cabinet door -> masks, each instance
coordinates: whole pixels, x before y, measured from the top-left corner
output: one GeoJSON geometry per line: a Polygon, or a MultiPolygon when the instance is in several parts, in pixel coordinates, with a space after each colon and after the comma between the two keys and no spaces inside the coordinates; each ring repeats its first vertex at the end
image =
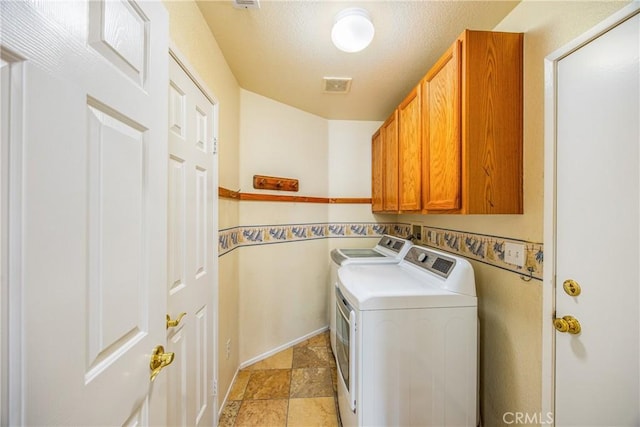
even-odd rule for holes
{"type": "Polygon", "coordinates": [[[398,121],[399,185],[399,210],[404,211],[416,211],[421,209],[421,102],[420,84],[410,92],[410,93],[400,105],[398,109],[398,121]]]}
{"type": "Polygon", "coordinates": [[[423,93],[422,97],[423,123],[423,209],[428,211],[449,210],[459,209],[461,201],[461,106],[460,100],[461,88],[461,42],[457,40],[440,59],[425,77],[422,85],[423,93]]]}
{"type": "Polygon", "coordinates": [[[383,210],[383,144],[381,130],[378,130],[372,137],[372,212],[379,212],[383,210]]]}
{"type": "Polygon", "coordinates": [[[384,151],[384,171],[383,178],[384,182],[383,189],[383,210],[387,212],[398,212],[398,130],[397,109],[392,114],[382,126],[382,135],[384,151]]]}

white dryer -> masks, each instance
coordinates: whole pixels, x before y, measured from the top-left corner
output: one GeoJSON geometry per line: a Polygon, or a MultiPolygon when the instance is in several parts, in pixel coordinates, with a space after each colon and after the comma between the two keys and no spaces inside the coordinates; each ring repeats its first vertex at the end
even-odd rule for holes
{"type": "Polygon", "coordinates": [[[334,354],[336,354],[335,343],[336,343],[335,322],[336,321],[335,310],[336,303],[335,296],[335,290],[337,286],[337,271],[340,266],[351,264],[398,264],[406,254],[412,245],[410,240],[384,234],[373,248],[365,248],[333,249],[330,254],[332,260],[330,269],[329,292],[328,304],[329,308],[329,318],[331,347],[334,354]]]}
{"type": "Polygon", "coordinates": [[[468,261],[463,258],[413,245],[399,265],[361,265],[353,264],[340,267],[337,294],[337,321],[338,401],[342,423],[345,427],[382,425],[461,426],[477,426],[477,302],[473,269],[468,261]]]}

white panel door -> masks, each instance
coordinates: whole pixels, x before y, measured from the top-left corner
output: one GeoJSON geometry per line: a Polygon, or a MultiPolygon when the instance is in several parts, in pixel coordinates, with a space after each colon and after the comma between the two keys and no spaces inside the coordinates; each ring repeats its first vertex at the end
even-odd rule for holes
{"type": "Polygon", "coordinates": [[[214,298],[217,271],[215,262],[214,233],[214,195],[218,191],[214,186],[216,171],[213,151],[214,131],[214,106],[172,56],[169,70],[170,78],[168,90],[169,106],[169,176],[168,277],[167,285],[168,313],[172,320],[177,320],[182,313],[186,313],[178,325],[167,329],[169,351],[175,352],[178,365],[171,372],[169,378],[169,401],[176,403],[168,406],[169,425],[184,426],[213,425],[217,418],[214,394],[215,330],[217,311],[214,298]]]}
{"type": "Polygon", "coordinates": [[[640,426],[640,393],[639,349],[640,319],[640,77],[640,15],[635,15],[557,61],[557,104],[556,191],[556,317],[573,316],[581,323],[581,333],[556,332],[556,358],[555,362],[556,396],[555,423],[559,426],[640,426]],[[563,288],[563,281],[573,279],[582,288],[579,296],[570,296],[563,288]]]}
{"type": "Polygon", "coordinates": [[[164,321],[166,298],[163,285],[166,281],[167,107],[166,97],[168,34],[167,14],[160,2],[104,1],[1,2],[1,46],[21,58],[23,88],[11,109],[10,126],[20,126],[22,136],[10,139],[11,176],[21,177],[11,183],[9,231],[11,242],[9,288],[13,301],[19,297],[21,304],[12,304],[10,353],[10,424],[15,425],[141,425],[165,424],[165,372],[151,383],[149,361],[155,345],[165,344],[164,321]]]}

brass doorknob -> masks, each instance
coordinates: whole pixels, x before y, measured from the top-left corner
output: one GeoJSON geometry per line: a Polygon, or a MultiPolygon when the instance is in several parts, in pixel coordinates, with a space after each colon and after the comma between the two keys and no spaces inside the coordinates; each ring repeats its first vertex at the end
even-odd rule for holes
{"type": "Polygon", "coordinates": [[[579,284],[575,281],[571,279],[568,279],[563,282],[563,288],[564,290],[568,295],[576,297],[580,295],[581,291],[581,288],[579,284]]]}
{"type": "Polygon", "coordinates": [[[579,334],[581,331],[581,326],[578,320],[572,316],[568,315],[561,318],[555,318],[553,323],[555,328],[558,332],[567,332],[571,334],[579,334]]]}
{"type": "Polygon", "coordinates": [[[183,317],[187,314],[186,312],[182,312],[177,318],[173,320],[171,319],[169,314],[166,315],[166,329],[170,328],[171,327],[177,327],[181,321],[183,317]]]}
{"type": "Polygon", "coordinates": [[[175,354],[172,352],[165,353],[163,345],[159,345],[154,348],[153,354],[152,352],[150,363],[150,367],[151,371],[150,380],[153,381],[163,368],[171,364],[174,360],[175,354]]]}

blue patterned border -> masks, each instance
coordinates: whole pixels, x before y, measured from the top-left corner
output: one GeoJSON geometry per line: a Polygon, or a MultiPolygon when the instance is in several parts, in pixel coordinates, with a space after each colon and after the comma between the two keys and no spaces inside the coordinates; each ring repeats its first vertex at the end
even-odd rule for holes
{"type": "MultiPolygon", "coordinates": [[[[503,269],[542,281],[543,269],[543,244],[482,234],[423,226],[421,245],[432,247],[503,269]],[[504,261],[504,250],[506,242],[520,243],[525,245],[525,267],[519,267],[504,261]]],[[[241,226],[220,230],[218,244],[220,257],[240,247],[311,240],[327,238],[356,238],[379,237],[388,234],[405,237],[411,233],[411,225],[404,223],[360,223],[347,222],[343,223],[318,223],[275,225],[241,226]]]]}
{"type": "Polygon", "coordinates": [[[544,255],[543,254],[543,244],[494,236],[423,226],[422,237],[422,244],[456,254],[466,258],[478,261],[529,277],[533,279],[542,280],[544,255]],[[505,262],[504,247],[507,242],[525,244],[525,266],[521,267],[505,262]]]}
{"type": "Polygon", "coordinates": [[[310,240],[326,238],[354,238],[377,237],[387,234],[402,236],[407,236],[410,232],[410,225],[406,224],[384,223],[313,223],[309,224],[264,225],[254,226],[241,226],[220,230],[218,242],[219,256],[224,255],[239,247],[310,240]]]}

